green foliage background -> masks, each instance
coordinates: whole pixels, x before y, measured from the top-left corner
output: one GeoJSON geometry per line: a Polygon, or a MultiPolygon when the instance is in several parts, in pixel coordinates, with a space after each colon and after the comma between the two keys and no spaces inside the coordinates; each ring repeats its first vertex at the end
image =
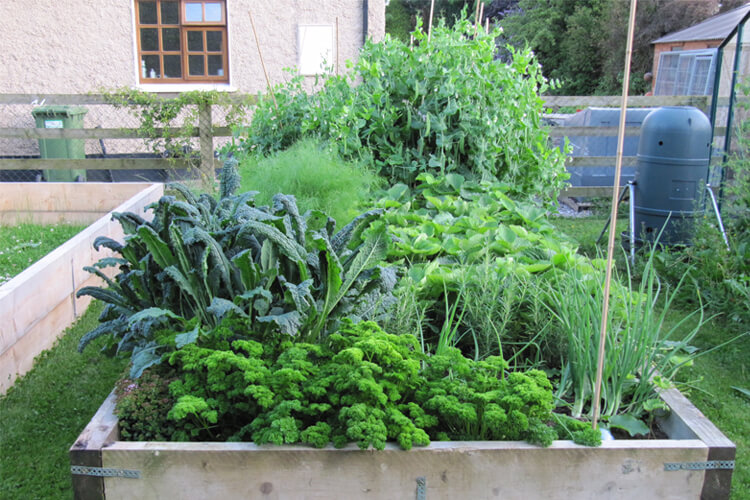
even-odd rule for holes
{"type": "MultiPolygon", "coordinates": [[[[519,0],[517,10],[500,21],[508,41],[517,46],[529,45],[534,51],[546,77],[560,80],[560,85],[552,92],[561,95],[618,94],[621,89],[625,56],[625,46],[630,2],[618,0],[519,0]]],[[[642,0],[638,2],[631,70],[631,93],[643,93],[648,90],[642,75],[652,70],[653,60],[652,42],[659,37],[693,25],[719,12],[738,6],[741,2],[719,2],[715,0],[642,0]]]]}
{"type": "Polygon", "coordinates": [[[567,176],[564,170],[564,154],[549,146],[549,136],[541,120],[543,102],[539,95],[549,88],[530,52],[511,50],[511,61],[507,64],[495,58],[495,40],[500,32],[474,34],[474,27],[463,18],[450,28],[442,24],[434,28],[431,39],[420,29],[415,30],[413,47],[390,38],[381,43],[367,43],[350,75],[329,78],[318,93],[304,94],[299,78],[275,89],[277,108],[269,98],[261,98],[251,124],[241,134],[244,151],[257,154],[285,149],[302,137],[314,136],[335,143],[344,158],[367,158],[391,182],[412,183],[421,172],[432,172],[439,176],[455,171],[469,177],[506,182],[517,196],[537,195],[548,200],[554,198],[567,176]]]}

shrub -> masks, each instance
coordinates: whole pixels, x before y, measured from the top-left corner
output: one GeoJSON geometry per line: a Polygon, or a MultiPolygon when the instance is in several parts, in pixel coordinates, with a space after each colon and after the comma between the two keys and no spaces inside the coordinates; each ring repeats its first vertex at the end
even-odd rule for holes
{"type": "Polygon", "coordinates": [[[380,182],[380,178],[363,165],[342,160],[336,151],[324,148],[319,142],[309,139],[304,139],[287,149],[267,157],[249,155],[242,160],[239,169],[242,178],[241,191],[259,191],[255,199],[258,205],[270,204],[274,195],[278,193],[294,194],[301,212],[308,210],[321,210],[336,221],[338,225],[344,225],[354,218],[369,197],[370,190],[375,188],[380,182]]]}
{"type": "Polygon", "coordinates": [[[412,183],[421,172],[432,172],[438,175],[454,172],[485,179],[498,179],[511,185],[512,194],[537,196],[553,200],[565,180],[564,155],[557,149],[549,147],[548,135],[541,121],[543,102],[539,95],[548,85],[530,51],[511,51],[511,61],[507,64],[495,59],[497,31],[487,34],[482,31],[475,35],[473,26],[463,17],[452,29],[440,24],[434,29],[430,41],[419,24],[414,32],[415,45],[411,46],[387,36],[382,43],[368,42],[363,48],[358,62],[349,76],[331,76],[316,95],[305,95],[299,78],[275,89],[278,110],[269,98],[261,98],[251,124],[241,133],[245,150],[266,153],[286,148],[301,137],[314,136],[334,142],[345,159],[371,155],[374,166],[392,182],[412,183]]]}

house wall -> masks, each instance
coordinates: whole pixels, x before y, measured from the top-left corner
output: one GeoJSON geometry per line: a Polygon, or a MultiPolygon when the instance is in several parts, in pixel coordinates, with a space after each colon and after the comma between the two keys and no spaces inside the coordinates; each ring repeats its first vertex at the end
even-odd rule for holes
{"type": "MultiPolygon", "coordinates": [[[[1,0],[0,17],[3,21],[3,28],[0,32],[0,65],[3,69],[3,76],[0,80],[0,93],[51,93],[55,94],[96,92],[104,88],[134,86],[153,91],[174,91],[214,87],[210,85],[138,85],[134,36],[133,0],[98,0],[94,3],[77,0],[1,0]]],[[[298,65],[297,24],[322,24],[335,25],[338,17],[339,60],[342,68],[346,59],[355,60],[363,39],[363,5],[366,0],[289,0],[282,2],[267,0],[227,0],[230,84],[215,88],[252,93],[262,91],[266,85],[248,14],[252,10],[264,59],[272,82],[278,82],[285,78],[283,68],[298,65]]],[[[385,0],[369,0],[368,35],[376,40],[382,39],[385,29],[385,0]]]]}
{"type": "Polygon", "coordinates": [[[661,53],[677,50],[698,50],[718,47],[723,40],[701,40],[699,41],[679,42],[675,42],[654,44],[654,53],[652,75],[653,73],[652,84],[652,91],[657,79],[658,67],[661,53]]]}

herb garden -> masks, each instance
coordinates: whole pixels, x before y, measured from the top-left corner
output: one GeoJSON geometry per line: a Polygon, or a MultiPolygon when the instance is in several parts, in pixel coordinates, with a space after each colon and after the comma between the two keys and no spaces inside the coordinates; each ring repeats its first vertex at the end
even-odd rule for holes
{"type": "MultiPolygon", "coordinates": [[[[495,59],[495,33],[478,32],[464,19],[450,29],[440,25],[428,35],[417,28],[412,46],[396,40],[367,44],[350,75],[325,78],[315,93],[304,93],[299,78],[274,88],[275,100],[260,98],[251,123],[240,129],[222,169],[218,194],[198,194],[177,184],[145,213],[115,213],[125,235],[124,241],[99,236],[93,245],[113,253],[85,270],[100,277],[105,285],[79,290],[103,304],[98,324],[82,337],[78,348],[129,358],[128,372],[117,383],[109,404],[117,418],[117,445],[108,460],[100,449],[98,466],[126,468],[139,441],[201,442],[206,453],[218,442],[254,442],[263,457],[236,459],[247,467],[259,467],[258,494],[291,494],[272,475],[275,466],[284,474],[346,475],[348,461],[376,479],[362,481],[380,495],[417,495],[439,482],[461,485],[452,475],[468,474],[482,483],[503,467],[521,476],[507,461],[557,470],[568,460],[596,470],[611,461],[627,494],[700,494],[704,476],[691,473],[678,488],[671,477],[654,479],[665,462],[706,461],[707,446],[669,411],[687,403],[671,387],[702,352],[691,345],[709,317],[686,269],[677,273],[660,252],[645,250],[635,268],[623,263],[611,290],[601,400],[602,426],[621,440],[663,442],[665,431],[690,436],[652,457],[623,445],[602,456],[586,454],[603,443],[601,429],[591,427],[605,261],[579,251],[577,243],[556,228],[548,215],[566,178],[563,152],[552,147],[541,120],[546,82],[530,51],[511,52],[508,63],[495,59]],[[338,166],[323,183],[319,171],[298,168],[290,185],[285,164],[319,156],[338,166]],[[563,440],[567,455],[522,455],[522,449],[541,450],[563,440]],[[447,450],[457,442],[449,462],[401,450],[447,450]],[[345,458],[316,458],[311,451],[336,449],[348,452],[345,458]],[[383,462],[372,462],[358,450],[383,450],[383,462]],[[493,441],[529,442],[494,453],[493,441]],[[688,313],[673,321],[671,306],[692,304],[688,313]],[[427,477],[409,477],[416,461],[424,461],[427,477]],[[412,480],[409,491],[382,486],[391,477],[395,486],[412,480]]],[[[83,458],[89,442],[112,440],[90,425],[70,453],[83,458]]],[[[167,446],[148,455],[154,470],[167,470],[178,448],[167,446]]],[[[134,491],[122,475],[107,486],[107,497],[134,491]]],[[[212,494],[231,494],[241,472],[230,472],[212,494]]],[[[309,480],[318,493],[351,498],[355,491],[326,491],[319,478],[309,480]]],[[[538,492],[550,492],[565,479],[540,479],[538,492]]],[[[190,486],[169,483],[163,487],[188,494],[190,486]]],[[[102,429],[110,417],[101,412],[93,419],[102,429]]],[[[77,494],[94,483],[78,482],[77,494]]]]}

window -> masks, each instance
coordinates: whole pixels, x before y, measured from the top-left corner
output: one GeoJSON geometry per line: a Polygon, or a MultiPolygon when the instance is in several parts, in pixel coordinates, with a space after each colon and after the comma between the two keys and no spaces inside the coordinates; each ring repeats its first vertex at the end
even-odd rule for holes
{"type": "Polygon", "coordinates": [[[139,79],[141,83],[228,83],[228,76],[226,5],[225,0],[215,1],[171,0],[136,0],[136,26],[138,54],[140,63],[139,79]]]}
{"type": "Polygon", "coordinates": [[[654,95],[710,95],[713,88],[717,49],[706,49],[689,51],[661,52],[657,74],[654,95]]]}

